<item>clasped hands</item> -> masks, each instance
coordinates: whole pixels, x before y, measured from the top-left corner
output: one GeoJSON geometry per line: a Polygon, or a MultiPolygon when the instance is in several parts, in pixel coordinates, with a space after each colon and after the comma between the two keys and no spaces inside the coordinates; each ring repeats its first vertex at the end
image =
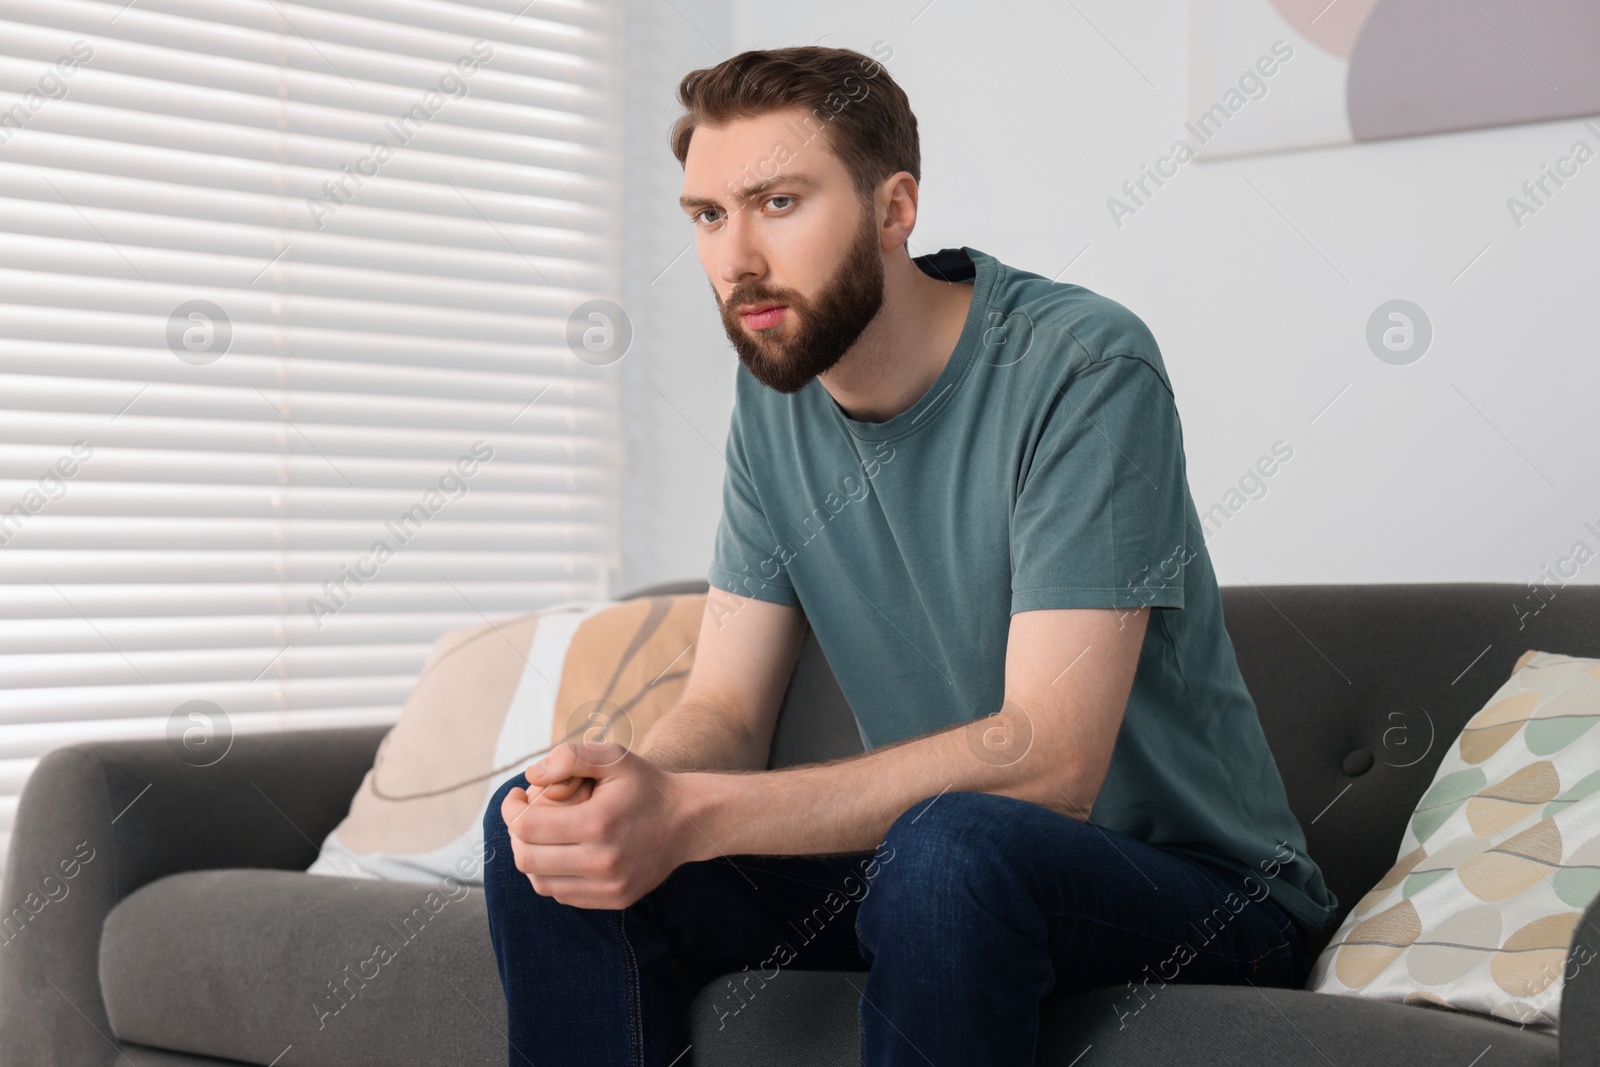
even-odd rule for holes
{"type": "Polygon", "coordinates": [[[668,772],[619,744],[580,741],[561,744],[524,772],[530,788],[513,787],[504,798],[500,812],[507,825],[516,868],[526,874],[535,891],[565,904],[590,909],[620,909],[628,907],[663,882],[683,862],[714,857],[715,851],[685,813],[688,804],[686,776],[668,772]]]}

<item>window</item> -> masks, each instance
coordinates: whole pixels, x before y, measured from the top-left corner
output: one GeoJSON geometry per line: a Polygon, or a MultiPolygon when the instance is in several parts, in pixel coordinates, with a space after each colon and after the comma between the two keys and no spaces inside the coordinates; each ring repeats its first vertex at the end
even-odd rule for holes
{"type": "Polygon", "coordinates": [[[0,856],[24,781],[45,750],[83,739],[187,736],[191,749],[242,732],[393,721],[435,638],[450,628],[607,593],[616,567],[616,382],[604,345],[613,320],[588,311],[609,296],[617,273],[614,10],[602,0],[449,2],[413,0],[0,0],[0,728],[0,856]]]}

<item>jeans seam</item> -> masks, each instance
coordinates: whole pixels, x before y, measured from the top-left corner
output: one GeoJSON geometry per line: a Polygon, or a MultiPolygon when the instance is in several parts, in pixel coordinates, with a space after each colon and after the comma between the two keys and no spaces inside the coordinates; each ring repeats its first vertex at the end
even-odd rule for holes
{"type": "Polygon", "coordinates": [[[629,1018],[629,1039],[630,1059],[639,1067],[643,1067],[644,1057],[642,1027],[639,1023],[639,1014],[643,1009],[638,1003],[637,973],[638,969],[635,956],[626,933],[626,912],[620,909],[616,914],[615,922],[618,935],[624,950],[627,970],[626,980],[629,1018]]]}
{"type": "Polygon", "coordinates": [[[1267,962],[1287,952],[1292,959],[1293,952],[1289,941],[1285,941],[1249,961],[1253,972],[1259,972],[1267,962]]]}
{"type": "MultiPolygon", "coordinates": [[[[1299,931],[1294,917],[1268,894],[1262,896],[1259,900],[1245,893],[1248,904],[1259,905],[1263,903],[1268,905],[1269,917],[1276,915],[1275,923],[1278,934],[1284,939],[1280,943],[1251,960],[1252,970],[1260,970],[1263,962],[1274,957],[1287,948],[1292,960],[1293,952],[1291,942],[1299,931]]],[[[1230,881],[1214,866],[1197,860],[1195,864],[1211,875],[1231,893],[1235,891],[1230,881]]]]}

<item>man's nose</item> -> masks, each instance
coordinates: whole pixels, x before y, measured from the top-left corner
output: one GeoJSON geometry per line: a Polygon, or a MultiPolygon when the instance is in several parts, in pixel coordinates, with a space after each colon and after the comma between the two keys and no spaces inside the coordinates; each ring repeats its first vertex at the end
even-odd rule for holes
{"type": "Polygon", "coordinates": [[[765,273],[765,263],[749,212],[741,209],[731,213],[725,222],[718,251],[719,259],[718,270],[720,279],[725,285],[736,286],[760,279],[765,273]]]}

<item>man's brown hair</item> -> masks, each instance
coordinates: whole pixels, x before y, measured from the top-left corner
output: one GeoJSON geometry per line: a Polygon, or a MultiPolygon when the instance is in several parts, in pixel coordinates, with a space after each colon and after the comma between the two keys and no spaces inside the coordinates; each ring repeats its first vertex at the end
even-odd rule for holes
{"type": "Polygon", "coordinates": [[[825,132],[828,146],[846,167],[859,198],[868,204],[875,185],[896,172],[907,171],[920,183],[920,151],[916,120],[906,95],[877,60],[854,50],[813,46],[799,46],[768,50],[746,51],[714,66],[690,71],[679,83],[678,98],[685,110],[673,125],[670,137],[672,150],[680,165],[685,164],[692,134],[697,126],[716,127],[797,105],[811,112],[795,130],[797,144],[782,142],[773,148],[773,157],[787,151],[774,170],[761,167],[762,161],[751,160],[747,185],[781,172],[783,163],[818,133],[825,132]]]}

